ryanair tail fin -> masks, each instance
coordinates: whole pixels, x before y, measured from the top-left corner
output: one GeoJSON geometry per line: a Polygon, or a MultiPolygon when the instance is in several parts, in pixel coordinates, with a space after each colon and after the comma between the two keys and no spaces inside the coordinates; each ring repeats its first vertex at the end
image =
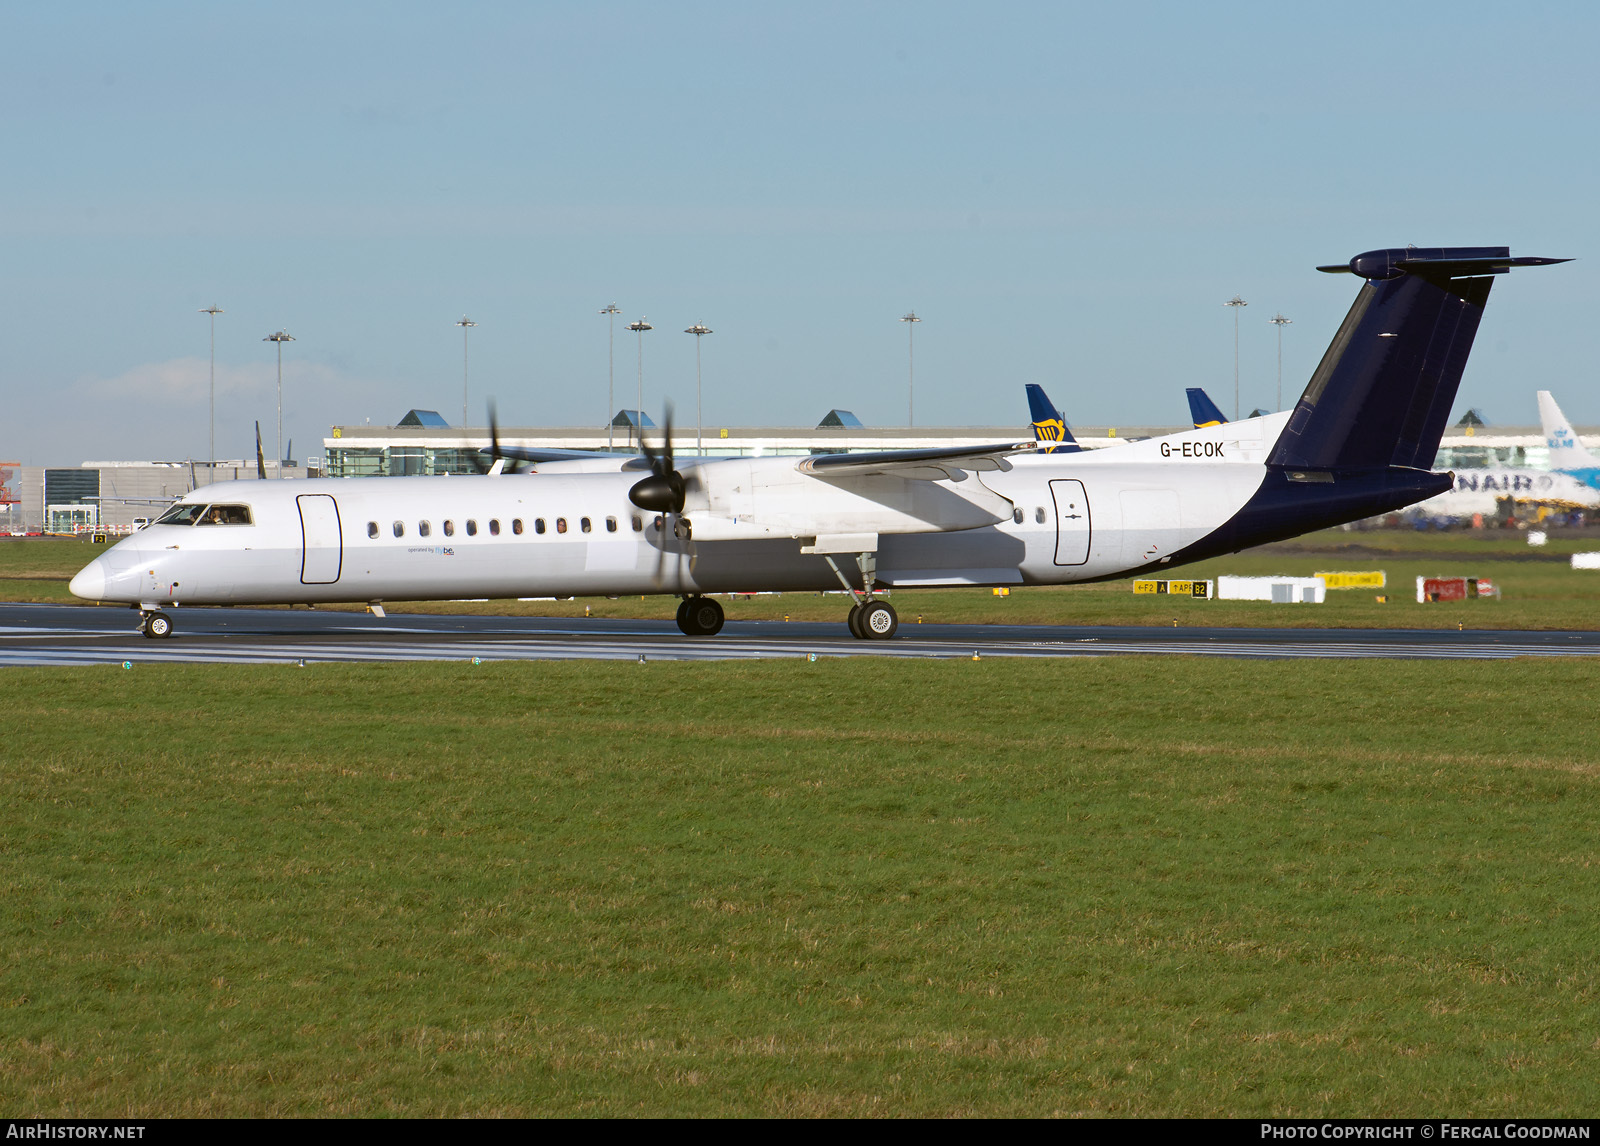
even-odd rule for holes
{"type": "Polygon", "coordinates": [[[1064,418],[1047,397],[1041,387],[1035,384],[1026,384],[1035,439],[1040,443],[1039,453],[1066,453],[1081,452],[1082,447],[1078,444],[1064,418]]]}
{"type": "Polygon", "coordinates": [[[1194,428],[1198,429],[1225,424],[1228,420],[1212,401],[1202,388],[1194,387],[1186,390],[1194,428]]]}
{"type": "Polygon", "coordinates": [[[1537,397],[1542,429],[1549,451],[1549,466],[1552,470],[1565,471],[1593,470],[1600,467],[1600,460],[1588,448],[1584,447],[1549,391],[1537,391],[1537,397]]]}
{"type": "Polygon", "coordinates": [[[1317,268],[1328,273],[1355,273],[1366,280],[1292,414],[1267,463],[1299,471],[1385,467],[1431,468],[1495,276],[1511,269],[1570,261],[1562,258],[1510,257],[1508,247],[1409,248],[1368,251],[1343,264],[1317,268]]]}

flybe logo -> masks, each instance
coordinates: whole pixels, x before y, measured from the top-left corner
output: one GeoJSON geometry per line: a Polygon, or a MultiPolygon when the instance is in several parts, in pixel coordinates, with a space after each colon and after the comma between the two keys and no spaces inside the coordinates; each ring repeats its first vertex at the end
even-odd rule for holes
{"type": "Polygon", "coordinates": [[[1060,443],[1065,439],[1065,430],[1063,422],[1058,419],[1049,419],[1042,421],[1036,421],[1032,423],[1036,438],[1040,442],[1060,443]]]}

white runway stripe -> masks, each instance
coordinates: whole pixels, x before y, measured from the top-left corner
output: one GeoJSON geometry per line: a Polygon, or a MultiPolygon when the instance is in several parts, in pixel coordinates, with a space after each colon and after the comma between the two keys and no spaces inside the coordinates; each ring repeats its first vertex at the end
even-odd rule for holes
{"type": "Polygon", "coordinates": [[[999,641],[791,642],[747,640],[596,637],[591,639],[566,637],[451,640],[418,642],[354,640],[203,642],[121,642],[123,647],[94,646],[53,648],[0,645],[0,665],[70,665],[136,663],[298,663],[466,660],[476,657],[486,661],[592,659],[711,660],[860,656],[966,659],[975,651],[985,657],[1070,657],[1120,655],[1161,655],[1274,659],[1500,659],[1518,657],[1587,657],[1600,655],[1600,649],[1474,641],[1448,645],[1414,642],[1171,641],[1097,640],[1062,642],[1003,642],[999,641]]]}

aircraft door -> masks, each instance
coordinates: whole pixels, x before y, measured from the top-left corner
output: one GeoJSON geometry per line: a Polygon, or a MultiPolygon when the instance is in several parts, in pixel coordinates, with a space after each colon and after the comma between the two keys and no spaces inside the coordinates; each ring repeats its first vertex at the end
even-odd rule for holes
{"type": "Polygon", "coordinates": [[[301,579],[303,584],[331,584],[338,581],[342,566],[342,540],[339,515],[335,499],[330,495],[298,495],[297,500],[302,525],[303,543],[303,557],[301,579]]]}
{"type": "Polygon", "coordinates": [[[1056,513],[1057,540],[1054,560],[1056,565],[1082,565],[1088,562],[1091,536],[1091,524],[1089,502],[1082,482],[1075,479],[1056,479],[1049,482],[1056,513]]]}

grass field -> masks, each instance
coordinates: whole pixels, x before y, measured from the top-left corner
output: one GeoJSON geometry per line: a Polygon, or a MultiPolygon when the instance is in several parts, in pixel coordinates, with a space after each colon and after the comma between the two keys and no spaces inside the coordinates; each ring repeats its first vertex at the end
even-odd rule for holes
{"type": "Polygon", "coordinates": [[[1600,844],[1595,837],[1600,750],[1585,719],[1600,673],[1584,662],[889,661],[798,659],[757,663],[542,664],[5,670],[10,713],[0,780],[0,1104],[11,1115],[388,1114],[1590,1114],[1600,1102],[1600,844]]]}
{"type": "MultiPolygon", "coordinates": [[[[1084,586],[1014,589],[1008,598],[995,598],[988,589],[900,590],[892,598],[904,624],[938,623],[1110,624],[1208,626],[1560,629],[1600,627],[1600,571],[1574,571],[1568,566],[1571,552],[1600,550],[1600,530],[1553,533],[1547,547],[1530,548],[1521,532],[1492,530],[1421,533],[1408,530],[1353,532],[1327,530],[1293,541],[1174,569],[1171,577],[1214,578],[1223,574],[1310,574],[1324,570],[1383,569],[1388,576],[1387,603],[1379,604],[1373,591],[1334,591],[1323,606],[1275,606],[1266,602],[1199,601],[1133,596],[1129,580],[1084,586]],[[1504,589],[1501,599],[1418,605],[1414,588],[1416,576],[1459,575],[1490,577],[1504,589]]],[[[0,541],[0,600],[73,602],[65,583],[101,548],[84,541],[54,538],[0,541]]],[[[386,602],[388,611],[569,616],[672,618],[677,602],[672,596],[643,599],[465,603],[386,602]]],[[[730,619],[842,621],[849,604],[840,595],[792,594],[727,600],[730,619]]]]}

